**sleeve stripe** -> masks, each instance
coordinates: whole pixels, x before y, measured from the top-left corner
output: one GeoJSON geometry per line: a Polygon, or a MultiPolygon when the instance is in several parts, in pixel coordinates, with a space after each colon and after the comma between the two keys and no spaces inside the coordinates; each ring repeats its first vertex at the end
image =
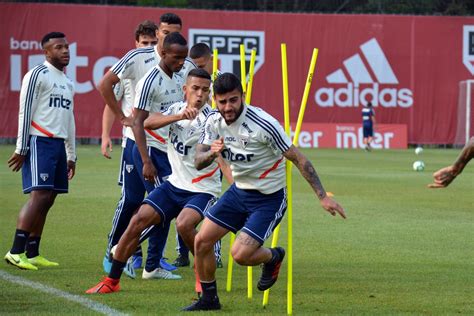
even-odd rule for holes
{"type": "Polygon", "coordinates": [[[258,125],[264,129],[264,130],[270,134],[275,141],[277,145],[282,152],[286,152],[289,148],[289,147],[284,140],[280,134],[277,130],[271,123],[260,117],[249,108],[248,108],[247,112],[247,116],[258,125]]]}
{"type": "Polygon", "coordinates": [[[144,110],[146,106],[147,100],[148,97],[151,89],[152,84],[159,72],[159,70],[155,68],[145,79],[143,86],[138,103],[137,109],[138,108],[144,110]]]}
{"type": "Polygon", "coordinates": [[[34,93],[36,85],[37,80],[40,73],[48,68],[42,64],[35,69],[33,71],[29,81],[26,95],[26,99],[24,107],[23,121],[22,132],[22,137],[21,154],[25,155],[27,152],[29,133],[31,122],[32,106],[34,97],[34,93]]]}
{"type": "Polygon", "coordinates": [[[140,54],[154,52],[154,47],[149,47],[145,48],[140,48],[129,51],[117,64],[110,69],[113,73],[118,74],[122,71],[126,63],[128,62],[134,57],[140,54]]]}

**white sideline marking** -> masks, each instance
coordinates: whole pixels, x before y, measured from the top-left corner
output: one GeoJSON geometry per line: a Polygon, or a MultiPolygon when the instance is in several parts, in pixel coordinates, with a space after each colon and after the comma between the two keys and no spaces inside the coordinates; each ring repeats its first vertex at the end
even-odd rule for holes
{"type": "Polygon", "coordinates": [[[102,314],[109,315],[127,315],[109,307],[108,306],[89,299],[81,296],[68,293],[63,291],[43,284],[38,282],[33,281],[17,276],[12,275],[4,271],[0,270],[0,278],[10,282],[15,283],[19,285],[26,286],[54,296],[62,298],[82,305],[87,308],[102,314]]]}

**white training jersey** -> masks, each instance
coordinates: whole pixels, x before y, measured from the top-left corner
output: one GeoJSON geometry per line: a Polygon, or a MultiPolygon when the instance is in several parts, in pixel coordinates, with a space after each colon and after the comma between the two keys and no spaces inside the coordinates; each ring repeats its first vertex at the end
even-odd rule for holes
{"type": "Polygon", "coordinates": [[[246,189],[257,190],[264,194],[271,194],[286,186],[285,161],[283,154],[290,148],[291,142],[278,121],[258,107],[244,105],[244,109],[238,119],[230,125],[227,125],[224,119],[218,111],[214,110],[208,117],[204,132],[201,136],[199,142],[206,145],[211,145],[213,141],[223,137],[225,148],[222,155],[229,163],[236,186],[240,189],[246,189]]]}
{"type": "MultiPolygon", "coordinates": [[[[130,79],[125,79],[119,81],[114,87],[114,94],[117,101],[120,102],[121,100],[121,106],[123,114],[129,117],[132,113],[133,107],[133,99],[134,93],[130,79]]],[[[122,147],[125,148],[126,144],[126,131],[128,127],[122,126],[122,147]]]]}
{"type": "MultiPolygon", "coordinates": [[[[159,112],[164,113],[169,107],[169,106],[184,99],[184,93],[182,88],[184,83],[182,77],[174,73],[171,78],[157,65],[148,72],[138,83],[136,89],[136,95],[134,103],[134,108],[135,108],[153,113],[159,112]]],[[[167,142],[168,138],[169,126],[154,130],[145,129],[147,146],[154,147],[162,151],[166,152],[167,148],[167,142]]]]}
{"type": "Polygon", "coordinates": [[[75,140],[75,125],[73,109],[74,107],[74,84],[65,74],[47,61],[33,68],[23,78],[20,95],[18,134],[15,153],[22,155],[26,155],[28,151],[29,135],[33,135],[57,138],[61,138],[65,140],[67,159],[74,161],[76,160],[75,140]]]}
{"type": "MultiPolygon", "coordinates": [[[[198,171],[194,165],[194,158],[197,144],[205,126],[206,118],[212,110],[210,105],[206,104],[199,109],[199,113],[194,120],[180,120],[169,125],[168,158],[171,164],[172,172],[168,179],[171,184],[176,187],[187,191],[208,193],[217,196],[221,193],[221,173],[218,164],[214,161],[210,166],[198,171]]],[[[166,115],[173,115],[182,113],[187,106],[187,102],[179,102],[170,106],[167,111],[162,114],[166,115]]]]}
{"type": "MultiPolygon", "coordinates": [[[[139,48],[130,51],[115,64],[110,70],[120,78],[120,80],[129,79],[131,85],[130,94],[131,104],[133,104],[136,96],[135,94],[138,81],[143,78],[148,71],[158,65],[161,60],[161,58],[157,50],[158,46],[151,47],[139,48]]],[[[178,74],[185,79],[191,69],[197,68],[190,58],[186,58],[183,67],[178,74]]],[[[134,140],[133,130],[127,126],[125,133],[126,137],[134,140]]]]}

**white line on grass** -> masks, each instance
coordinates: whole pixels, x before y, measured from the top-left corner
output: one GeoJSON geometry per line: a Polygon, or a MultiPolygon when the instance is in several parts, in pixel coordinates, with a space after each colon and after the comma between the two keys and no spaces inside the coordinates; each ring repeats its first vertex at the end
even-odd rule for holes
{"type": "Polygon", "coordinates": [[[78,295],[71,294],[55,288],[17,276],[12,275],[4,271],[0,270],[0,278],[10,282],[29,287],[52,295],[58,297],[80,304],[87,308],[102,314],[109,315],[128,315],[111,308],[108,306],[78,295]]]}

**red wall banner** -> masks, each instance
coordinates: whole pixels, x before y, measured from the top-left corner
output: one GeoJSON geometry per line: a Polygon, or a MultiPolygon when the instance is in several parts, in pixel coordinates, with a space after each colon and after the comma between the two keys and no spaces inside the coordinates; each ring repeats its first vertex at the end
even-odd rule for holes
{"type": "MultiPolygon", "coordinates": [[[[292,120],[296,120],[313,48],[320,50],[304,121],[310,123],[342,125],[361,121],[360,109],[370,99],[375,107],[378,125],[407,125],[407,142],[412,143],[453,143],[458,124],[466,124],[458,119],[459,81],[474,78],[474,17],[436,17],[414,16],[294,14],[125,7],[53,4],[28,4],[0,3],[0,18],[3,36],[0,40],[0,61],[4,66],[0,74],[0,137],[15,137],[17,132],[18,101],[21,80],[26,71],[44,60],[39,41],[49,31],[63,31],[70,42],[71,60],[66,72],[76,85],[75,110],[78,137],[99,137],[101,133],[101,118],[103,102],[96,88],[101,78],[108,68],[134,46],[134,28],[145,19],[158,21],[161,14],[171,11],[180,15],[184,23],[183,32],[190,44],[205,42],[219,51],[220,70],[239,74],[239,45],[244,43],[249,60],[252,47],[258,49],[251,104],[264,108],[278,119],[283,121],[280,44],[286,42],[288,51],[289,89],[292,120]]],[[[113,134],[118,137],[121,131],[118,125],[113,134]]],[[[395,140],[390,140],[390,147],[395,146],[395,140]]]]}

